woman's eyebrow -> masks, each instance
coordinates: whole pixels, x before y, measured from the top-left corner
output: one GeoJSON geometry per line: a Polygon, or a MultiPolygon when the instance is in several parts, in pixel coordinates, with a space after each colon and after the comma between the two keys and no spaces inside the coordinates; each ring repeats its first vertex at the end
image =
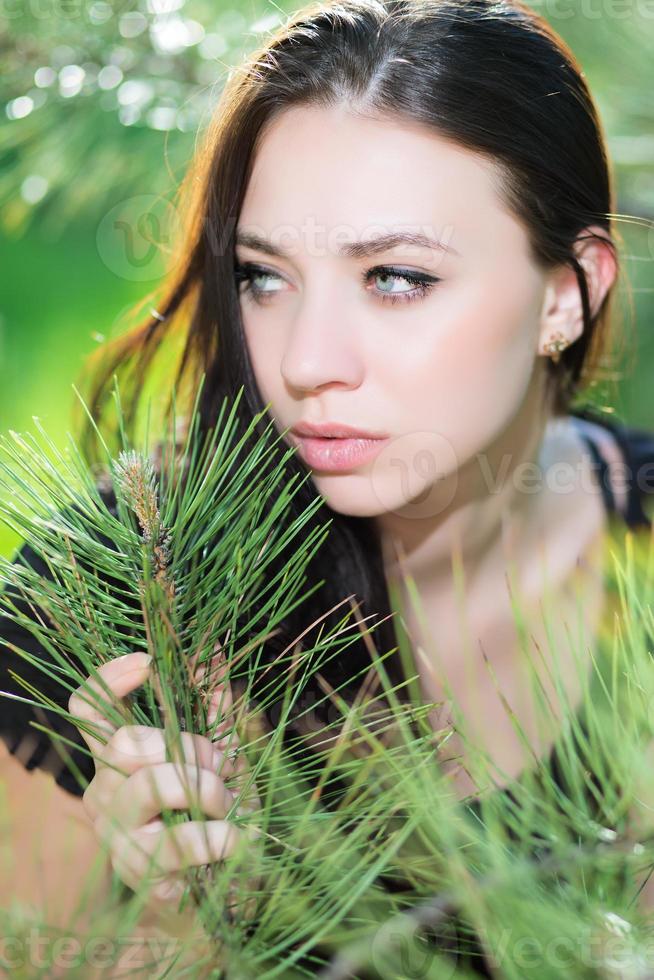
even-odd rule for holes
{"type": "MultiPolygon", "coordinates": [[[[401,244],[407,244],[427,248],[441,252],[451,253],[460,257],[460,253],[452,246],[423,234],[417,233],[402,232],[383,235],[363,241],[344,244],[338,250],[338,254],[346,257],[359,258],[377,254],[401,244]]],[[[236,244],[258,250],[279,258],[287,258],[290,254],[283,249],[255,233],[237,230],[235,238],[236,244]]]]}

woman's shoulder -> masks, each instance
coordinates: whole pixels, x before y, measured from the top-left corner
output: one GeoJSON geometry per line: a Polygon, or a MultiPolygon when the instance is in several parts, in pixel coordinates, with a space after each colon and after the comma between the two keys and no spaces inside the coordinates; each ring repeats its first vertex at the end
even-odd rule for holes
{"type": "Polygon", "coordinates": [[[629,527],[651,527],[654,516],[654,425],[650,428],[630,424],[593,406],[572,410],[570,418],[586,441],[594,459],[608,511],[621,514],[629,527]]]}

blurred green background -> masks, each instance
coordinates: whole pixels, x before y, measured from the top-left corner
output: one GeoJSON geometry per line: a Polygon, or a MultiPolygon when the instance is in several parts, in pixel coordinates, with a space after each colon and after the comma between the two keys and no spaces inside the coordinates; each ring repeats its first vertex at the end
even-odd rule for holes
{"type": "MultiPolygon", "coordinates": [[[[237,6],[201,0],[148,0],[126,3],[76,0],[7,0],[0,9],[0,42],[4,112],[0,129],[0,256],[2,276],[0,299],[0,430],[31,430],[35,414],[58,442],[64,442],[74,396],[70,384],[78,377],[85,356],[120,327],[122,314],[154,289],[163,270],[162,253],[151,243],[160,242],[164,249],[176,217],[169,204],[229,71],[298,5],[248,1],[237,6]]],[[[612,405],[628,422],[654,428],[651,388],[654,364],[654,101],[651,57],[654,50],[654,3],[607,0],[553,0],[533,5],[569,44],[586,74],[601,113],[616,174],[619,214],[629,216],[617,225],[625,241],[624,266],[634,300],[635,328],[630,329],[627,299],[619,303],[626,311],[631,359],[612,405]]],[[[1,529],[0,552],[10,554],[18,539],[1,529]]]]}

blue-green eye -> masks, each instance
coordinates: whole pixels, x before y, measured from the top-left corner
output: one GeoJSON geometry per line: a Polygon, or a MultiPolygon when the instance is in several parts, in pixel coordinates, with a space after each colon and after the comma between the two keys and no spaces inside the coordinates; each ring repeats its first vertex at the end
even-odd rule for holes
{"type": "Polygon", "coordinates": [[[245,289],[239,291],[243,294],[246,293],[251,293],[254,298],[258,299],[265,294],[269,294],[272,292],[277,292],[280,290],[268,290],[254,285],[253,281],[256,279],[280,279],[277,275],[251,263],[238,264],[238,262],[235,267],[235,279],[238,289],[242,283],[245,283],[245,289]]]}
{"type": "MultiPolygon", "coordinates": [[[[439,278],[389,266],[377,266],[362,273],[362,282],[366,285],[374,279],[399,280],[414,285],[413,289],[390,293],[383,290],[375,291],[374,295],[383,302],[396,303],[409,302],[427,295],[436,284],[441,281],[439,278]]],[[[241,295],[248,294],[258,303],[262,304],[281,290],[276,288],[265,288],[255,285],[254,280],[281,280],[281,276],[253,263],[235,263],[235,280],[241,295]],[[241,283],[245,283],[245,288],[240,290],[241,283]]]]}
{"type": "Polygon", "coordinates": [[[407,290],[386,294],[383,290],[376,295],[384,302],[396,303],[401,302],[409,302],[420,298],[428,294],[436,283],[441,281],[438,277],[434,277],[388,266],[379,266],[365,272],[362,277],[365,284],[376,278],[391,280],[401,280],[414,286],[413,290],[407,290]]]}

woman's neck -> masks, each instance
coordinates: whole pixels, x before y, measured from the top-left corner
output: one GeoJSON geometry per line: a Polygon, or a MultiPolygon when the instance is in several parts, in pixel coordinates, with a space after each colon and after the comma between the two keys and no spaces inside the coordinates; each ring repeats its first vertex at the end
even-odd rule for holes
{"type": "MultiPolygon", "coordinates": [[[[584,649],[592,649],[604,609],[603,561],[608,517],[600,493],[589,494],[587,488],[592,482],[590,457],[583,441],[568,418],[549,426],[540,453],[545,468],[561,462],[578,477],[573,493],[560,493],[550,479],[538,500],[540,509],[520,531],[514,526],[516,546],[512,569],[501,546],[488,550],[471,587],[467,575],[445,579],[414,578],[418,601],[404,590],[402,577],[389,570],[388,580],[399,587],[399,607],[414,652],[426,699],[449,704],[450,689],[472,730],[492,747],[492,757],[510,777],[516,775],[525,763],[522,748],[515,739],[512,726],[488,672],[489,665],[514,714],[532,739],[533,710],[526,689],[521,643],[514,620],[513,601],[517,602],[528,631],[536,662],[552,641],[553,648],[564,652],[581,612],[585,639],[584,649]],[[542,605],[547,586],[547,603],[542,605]]],[[[573,705],[579,700],[579,682],[574,658],[564,656],[561,680],[573,705]]],[[[444,718],[437,712],[434,727],[442,727],[444,718]]],[[[549,682],[546,670],[541,681],[547,689],[549,682]]],[[[542,754],[548,741],[538,746],[542,754]]],[[[460,787],[470,793],[468,782],[460,787]]]]}

